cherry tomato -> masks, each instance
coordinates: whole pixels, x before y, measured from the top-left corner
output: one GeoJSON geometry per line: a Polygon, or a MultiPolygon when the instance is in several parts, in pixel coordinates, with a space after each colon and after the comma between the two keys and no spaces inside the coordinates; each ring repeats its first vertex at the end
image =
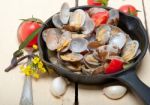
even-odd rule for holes
{"type": "Polygon", "coordinates": [[[107,74],[114,73],[119,71],[123,69],[123,62],[119,60],[115,59],[111,60],[111,61],[105,69],[104,73],[105,72],[107,74]]]}
{"type": "MultiPolygon", "coordinates": [[[[20,42],[20,43],[24,41],[25,41],[26,38],[30,35],[37,29],[41,27],[41,23],[34,20],[37,20],[34,18],[35,19],[30,18],[32,19],[27,19],[27,20],[22,22],[19,27],[18,30],[18,39],[20,42]]],[[[32,47],[35,43],[37,46],[37,41],[38,35],[36,35],[36,37],[32,40],[31,40],[27,46],[28,47],[32,47]]]]}
{"type": "Polygon", "coordinates": [[[95,2],[95,0],[87,0],[88,5],[101,6],[103,4],[99,2],[95,2]]]}
{"type": "Polygon", "coordinates": [[[124,5],[120,7],[119,10],[120,11],[125,13],[129,15],[136,16],[138,15],[137,11],[138,12],[136,8],[134,6],[130,5],[124,5]]]}
{"type": "Polygon", "coordinates": [[[92,15],[91,19],[92,18],[94,22],[96,27],[100,26],[102,24],[106,24],[107,21],[109,17],[109,12],[107,11],[103,12],[99,12],[93,15],[92,15]]]}

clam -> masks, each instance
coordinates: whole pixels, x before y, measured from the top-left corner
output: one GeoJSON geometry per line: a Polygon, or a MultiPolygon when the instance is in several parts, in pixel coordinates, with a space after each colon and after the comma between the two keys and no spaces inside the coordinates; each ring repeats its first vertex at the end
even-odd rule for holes
{"type": "Polygon", "coordinates": [[[86,16],[85,12],[81,9],[78,9],[74,11],[70,16],[69,25],[70,27],[74,27],[75,30],[80,30],[80,28],[84,25],[86,17],[86,16]]]}
{"type": "Polygon", "coordinates": [[[100,44],[103,45],[107,43],[110,37],[110,33],[111,29],[109,25],[104,25],[102,26],[96,30],[96,40],[99,41],[100,44]]]}
{"type": "Polygon", "coordinates": [[[122,58],[127,62],[133,59],[136,55],[139,48],[139,42],[135,40],[134,40],[127,42],[124,48],[123,49],[122,54],[122,58]]]}
{"type": "Polygon", "coordinates": [[[59,41],[59,37],[61,36],[61,31],[59,29],[53,28],[49,28],[48,30],[47,28],[46,39],[46,44],[49,50],[53,51],[57,49],[59,41]]]}
{"type": "Polygon", "coordinates": [[[52,21],[55,27],[60,28],[64,27],[63,26],[63,24],[60,19],[59,14],[55,14],[52,18],[52,21]]]}
{"type": "Polygon", "coordinates": [[[116,26],[110,25],[111,29],[111,36],[114,36],[121,32],[123,32],[120,28],[116,26]]]}
{"type": "Polygon", "coordinates": [[[79,53],[84,51],[87,50],[88,41],[86,39],[82,38],[76,38],[72,39],[70,46],[70,50],[73,52],[75,52],[79,53]]]}
{"type": "Polygon", "coordinates": [[[103,45],[105,46],[100,46],[97,50],[98,53],[95,53],[96,56],[98,56],[98,57],[100,61],[104,61],[110,57],[108,56],[113,56],[118,55],[119,51],[120,50],[116,47],[111,45],[103,45]],[[98,54],[99,55],[97,55],[97,54],[98,54]]]}
{"type": "Polygon", "coordinates": [[[60,57],[62,60],[70,62],[75,62],[80,61],[84,58],[83,57],[81,54],[75,53],[64,53],[66,54],[61,54],[60,57]]]}
{"type": "Polygon", "coordinates": [[[94,70],[92,73],[92,75],[97,75],[103,73],[105,69],[104,66],[105,65],[102,65],[100,66],[95,69],[94,70]]]}
{"type": "Polygon", "coordinates": [[[86,17],[84,25],[82,27],[82,33],[84,34],[88,34],[92,33],[95,27],[94,21],[92,20],[88,14],[89,13],[86,13],[86,17]]]}
{"type": "Polygon", "coordinates": [[[87,75],[91,75],[93,73],[94,69],[95,68],[86,68],[85,65],[82,65],[81,69],[82,67],[82,73],[87,75]]]}
{"type": "Polygon", "coordinates": [[[80,72],[82,68],[81,63],[76,62],[74,63],[69,63],[66,65],[65,66],[70,70],[74,72],[80,72]]]}
{"type": "Polygon", "coordinates": [[[121,32],[116,35],[111,37],[109,41],[109,44],[117,47],[120,49],[122,49],[122,48],[125,44],[127,39],[126,38],[126,34],[122,32],[121,32]]]}
{"type": "Polygon", "coordinates": [[[107,24],[116,25],[117,26],[118,25],[119,17],[119,11],[115,9],[111,9],[110,11],[109,9],[109,18],[107,22],[107,24]]]}
{"type": "Polygon", "coordinates": [[[91,41],[93,42],[89,42],[88,45],[88,49],[92,49],[90,50],[97,49],[99,46],[100,48],[100,43],[97,41],[91,41]]]}
{"type": "Polygon", "coordinates": [[[61,8],[60,15],[59,14],[60,19],[63,24],[67,24],[69,20],[70,14],[70,8],[68,4],[69,3],[64,3],[61,8]]]}
{"type": "Polygon", "coordinates": [[[99,61],[95,58],[93,54],[86,54],[84,57],[84,61],[88,64],[92,66],[99,66],[100,65],[99,61]]]}
{"type": "Polygon", "coordinates": [[[71,35],[73,39],[76,38],[85,38],[89,37],[89,35],[83,34],[74,33],[71,35]]]}
{"type": "Polygon", "coordinates": [[[64,31],[62,35],[60,36],[59,43],[57,49],[57,51],[66,52],[69,48],[71,40],[71,33],[68,31],[64,31]]]}
{"type": "Polygon", "coordinates": [[[90,8],[88,11],[88,12],[91,17],[94,13],[95,14],[99,12],[103,12],[107,11],[107,10],[103,8],[93,7],[94,8],[90,8]]]}

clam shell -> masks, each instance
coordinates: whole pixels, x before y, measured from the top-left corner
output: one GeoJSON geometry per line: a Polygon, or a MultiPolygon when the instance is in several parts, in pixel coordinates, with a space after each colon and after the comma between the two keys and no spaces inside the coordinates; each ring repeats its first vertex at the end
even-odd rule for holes
{"type": "Polygon", "coordinates": [[[95,58],[93,54],[86,54],[84,57],[85,62],[88,64],[89,64],[90,67],[90,65],[93,66],[91,65],[96,66],[100,65],[99,61],[95,58]]]}
{"type": "Polygon", "coordinates": [[[92,7],[94,8],[90,8],[88,11],[88,12],[91,17],[94,13],[95,14],[99,12],[103,12],[108,11],[106,9],[102,8],[92,7]]]}
{"type": "Polygon", "coordinates": [[[70,16],[69,23],[70,26],[75,28],[75,30],[80,30],[80,29],[84,24],[86,17],[86,16],[85,12],[81,9],[79,9],[75,10],[70,16]]]}
{"type": "Polygon", "coordinates": [[[74,33],[71,35],[73,39],[76,38],[86,38],[90,36],[85,34],[80,34],[74,33]]]}
{"type": "Polygon", "coordinates": [[[49,28],[48,30],[47,28],[46,42],[46,44],[49,50],[53,51],[57,49],[59,41],[59,37],[61,36],[61,31],[59,29],[53,28],[49,28]]]}
{"type": "Polygon", "coordinates": [[[86,17],[84,25],[82,27],[82,31],[83,29],[82,33],[84,34],[88,34],[92,33],[95,27],[94,21],[92,20],[88,14],[89,13],[86,13],[86,17]]]}
{"type": "Polygon", "coordinates": [[[127,39],[126,38],[126,34],[119,32],[121,33],[119,33],[116,35],[111,37],[109,41],[109,44],[117,47],[120,49],[122,49],[122,48],[125,44],[127,39]]]}
{"type": "Polygon", "coordinates": [[[100,66],[95,69],[94,70],[92,73],[92,75],[97,75],[103,73],[105,69],[103,65],[101,66],[100,66]]]}
{"type": "Polygon", "coordinates": [[[82,68],[82,67],[81,63],[76,63],[78,62],[74,63],[69,63],[66,65],[65,65],[67,68],[73,72],[80,72],[82,68]]]}
{"type": "Polygon", "coordinates": [[[86,75],[91,75],[93,73],[94,69],[95,68],[86,68],[83,64],[81,68],[82,68],[82,73],[86,75]]]}
{"type": "Polygon", "coordinates": [[[60,58],[65,61],[71,62],[75,62],[80,61],[84,58],[83,57],[81,54],[73,53],[68,53],[60,55],[60,58]]]}
{"type": "Polygon", "coordinates": [[[119,20],[119,11],[115,9],[111,9],[110,11],[109,9],[109,18],[107,22],[107,24],[116,25],[117,27],[119,20]]]}
{"type": "Polygon", "coordinates": [[[100,43],[97,41],[91,41],[93,42],[89,42],[88,45],[88,49],[93,50],[94,49],[98,49],[96,48],[100,47],[100,43]]]}
{"type": "Polygon", "coordinates": [[[58,28],[62,28],[63,26],[63,24],[60,19],[59,14],[55,14],[52,18],[52,21],[55,27],[58,28]]]}
{"type": "Polygon", "coordinates": [[[61,8],[60,15],[59,14],[60,18],[60,19],[63,24],[67,24],[69,20],[70,14],[70,8],[68,4],[69,3],[64,3],[61,8]]]}
{"type": "Polygon", "coordinates": [[[109,25],[104,25],[102,26],[96,30],[96,40],[99,41],[100,44],[103,45],[107,43],[110,37],[110,33],[111,29],[109,25]]]}
{"type": "Polygon", "coordinates": [[[127,62],[133,59],[137,53],[137,52],[139,48],[139,42],[135,40],[133,40],[128,42],[127,42],[124,48],[123,49],[122,54],[122,58],[127,62]]]}
{"type": "Polygon", "coordinates": [[[78,52],[79,53],[84,51],[87,50],[88,41],[86,39],[82,38],[76,38],[72,39],[70,47],[70,50],[73,52],[78,52]]]}
{"type": "Polygon", "coordinates": [[[98,53],[96,54],[99,54],[95,56],[99,56],[98,57],[100,61],[104,61],[110,57],[108,56],[111,56],[118,55],[119,51],[120,50],[116,47],[111,45],[103,45],[105,46],[100,46],[97,51],[98,53]]]}
{"type": "Polygon", "coordinates": [[[121,32],[123,32],[120,28],[116,26],[110,25],[111,29],[111,36],[114,36],[121,32]]]}

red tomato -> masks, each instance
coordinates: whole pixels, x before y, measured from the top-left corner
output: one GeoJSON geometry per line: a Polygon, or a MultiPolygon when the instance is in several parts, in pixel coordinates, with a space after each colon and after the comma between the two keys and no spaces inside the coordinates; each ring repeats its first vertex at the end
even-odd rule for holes
{"type": "Polygon", "coordinates": [[[92,18],[94,22],[96,27],[100,26],[102,24],[106,24],[107,21],[109,17],[109,12],[107,11],[103,12],[99,12],[93,15],[92,15],[91,19],[92,18]]]}
{"type": "MultiPolygon", "coordinates": [[[[35,21],[33,21],[29,19],[30,20],[24,21],[20,24],[20,25],[18,29],[18,38],[20,42],[22,42],[30,35],[37,29],[41,27],[41,23],[39,23],[35,21]]],[[[36,37],[32,40],[31,40],[27,46],[27,47],[31,47],[34,45],[32,44],[37,44],[37,40],[38,36],[37,34],[36,37]]]]}
{"type": "Polygon", "coordinates": [[[107,67],[105,69],[105,73],[108,74],[117,72],[123,69],[123,62],[119,60],[115,59],[111,60],[111,61],[107,67]]]}
{"type": "Polygon", "coordinates": [[[103,4],[99,2],[95,2],[95,0],[87,0],[88,5],[101,6],[103,4]]]}
{"type": "Polygon", "coordinates": [[[124,5],[119,8],[120,11],[125,13],[129,15],[136,16],[137,16],[137,12],[138,12],[136,8],[134,6],[130,5],[124,5]]]}

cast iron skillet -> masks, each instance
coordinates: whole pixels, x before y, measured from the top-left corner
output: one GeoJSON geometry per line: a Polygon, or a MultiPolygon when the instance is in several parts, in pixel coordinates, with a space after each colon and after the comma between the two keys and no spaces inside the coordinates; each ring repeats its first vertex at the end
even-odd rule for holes
{"type": "MultiPolygon", "coordinates": [[[[134,39],[139,41],[140,44],[140,48],[142,52],[139,56],[135,61],[133,65],[126,70],[123,70],[119,72],[112,74],[107,74],[109,75],[104,74],[100,74],[96,76],[89,76],[81,74],[77,74],[70,71],[65,68],[59,67],[59,65],[55,65],[51,63],[50,62],[48,59],[48,50],[44,41],[43,42],[42,34],[43,30],[48,29],[46,28],[54,27],[51,17],[48,19],[42,27],[40,34],[38,38],[38,42],[40,54],[40,56],[47,67],[54,68],[57,73],[67,78],[71,81],[83,84],[99,84],[109,80],[113,80],[113,79],[121,81],[123,83],[133,90],[133,92],[137,94],[143,101],[145,104],[146,105],[150,105],[150,88],[140,81],[135,72],[136,68],[136,67],[142,60],[146,53],[148,46],[148,36],[141,22],[138,18],[126,15],[125,14],[120,12],[120,19],[119,24],[118,26],[127,33],[134,39]]],[[[79,6],[81,7],[71,8],[71,11],[73,11],[76,9],[84,9],[84,10],[88,9],[93,6],[79,6]]],[[[109,10],[111,8],[105,8],[109,10]]]]}

